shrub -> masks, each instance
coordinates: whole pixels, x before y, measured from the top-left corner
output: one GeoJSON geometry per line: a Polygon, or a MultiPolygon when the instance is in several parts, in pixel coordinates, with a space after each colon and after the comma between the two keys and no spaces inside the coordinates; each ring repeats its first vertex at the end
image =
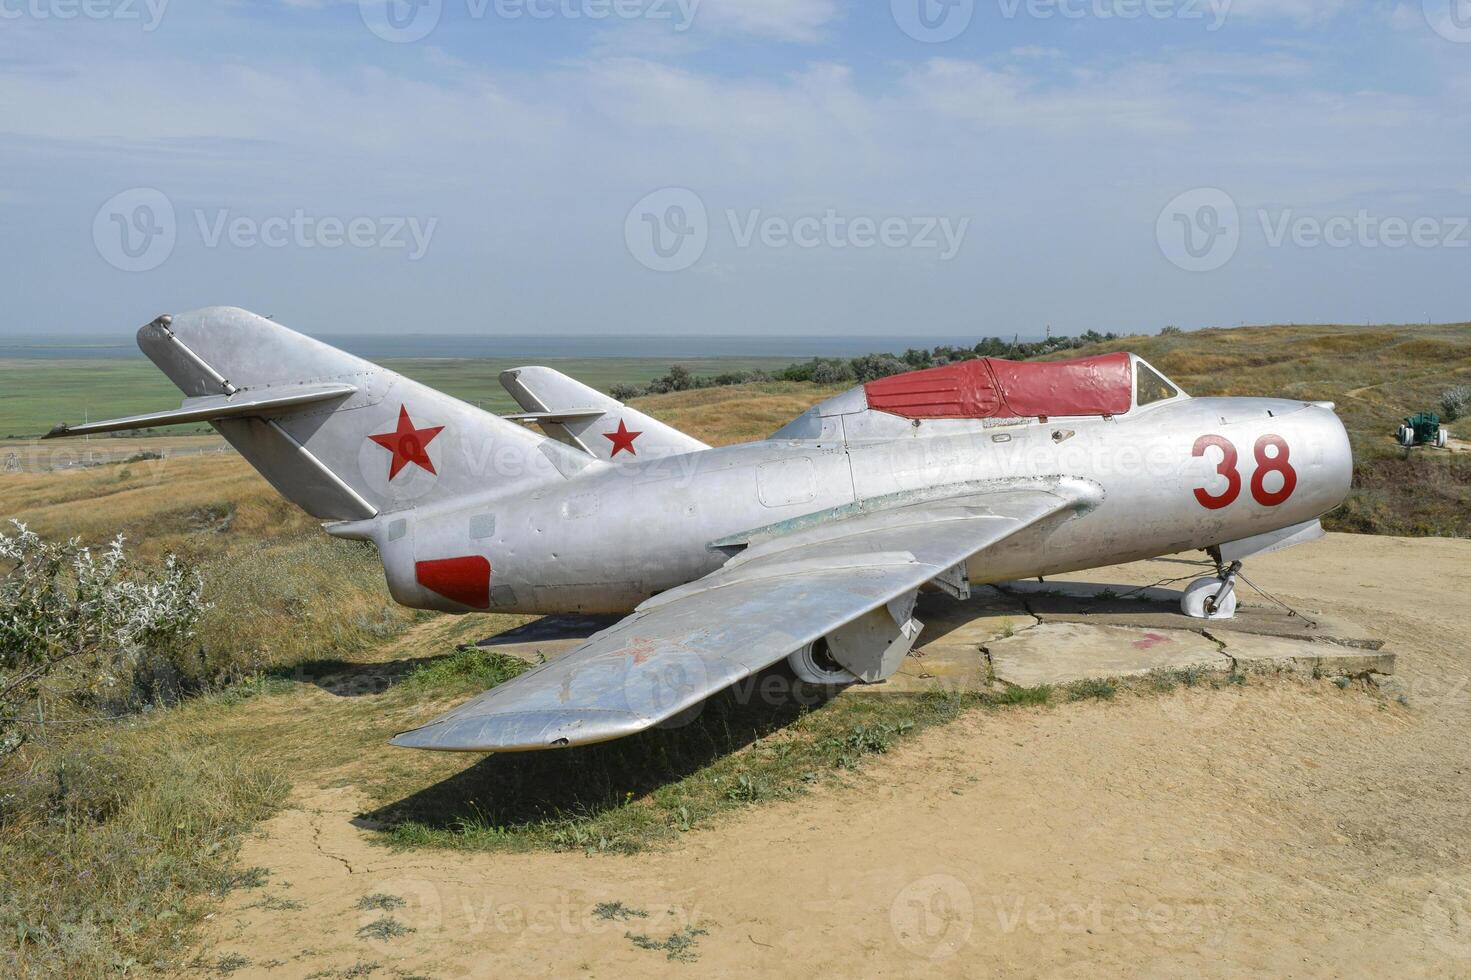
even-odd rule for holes
{"type": "Polygon", "coordinates": [[[1443,393],[1441,399],[1442,415],[1445,421],[1454,421],[1465,417],[1471,410],[1471,385],[1458,385],[1447,390],[1443,393]]]}
{"type": "Polygon", "coordinates": [[[157,671],[190,638],[201,611],[202,579],[171,555],[158,573],[146,573],[129,564],[120,535],[99,555],[75,540],[47,542],[18,521],[13,535],[0,534],[0,564],[9,568],[0,579],[0,756],[12,751],[24,742],[21,714],[44,721],[53,692],[95,704],[121,690],[129,692],[139,677],[157,671]]]}

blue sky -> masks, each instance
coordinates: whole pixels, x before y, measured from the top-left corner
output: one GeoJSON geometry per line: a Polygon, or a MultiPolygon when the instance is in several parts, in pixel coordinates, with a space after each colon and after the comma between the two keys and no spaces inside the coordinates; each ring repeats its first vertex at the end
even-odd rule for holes
{"type": "Polygon", "coordinates": [[[868,0],[415,0],[76,0],[0,0],[1,330],[14,333],[125,334],[159,313],[216,304],[243,305],[310,332],[638,333],[955,335],[1130,330],[1261,322],[1466,320],[1471,317],[1471,0],[868,0]]]}

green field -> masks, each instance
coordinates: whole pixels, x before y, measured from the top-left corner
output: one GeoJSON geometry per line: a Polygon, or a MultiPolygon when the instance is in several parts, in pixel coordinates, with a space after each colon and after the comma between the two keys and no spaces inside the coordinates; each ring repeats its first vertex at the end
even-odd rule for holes
{"type": "MultiPolygon", "coordinates": [[[[147,360],[25,359],[0,359],[0,438],[42,435],[57,423],[126,416],[176,407],[181,393],[147,360]]],[[[527,359],[405,359],[384,361],[388,368],[492,412],[505,413],[518,408],[497,380],[502,370],[527,365],[527,359]]],[[[613,384],[644,384],[667,373],[672,360],[644,358],[582,358],[578,359],[543,359],[539,361],[605,392],[613,384]]],[[[790,358],[726,358],[683,359],[679,361],[697,374],[780,369],[792,362],[790,358]]],[[[206,425],[194,429],[209,432],[206,425]]]]}

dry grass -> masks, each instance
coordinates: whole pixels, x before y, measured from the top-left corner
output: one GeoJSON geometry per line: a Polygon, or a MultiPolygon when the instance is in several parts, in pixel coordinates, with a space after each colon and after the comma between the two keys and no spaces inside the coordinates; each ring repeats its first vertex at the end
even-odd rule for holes
{"type": "Polygon", "coordinates": [[[726,445],[763,439],[818,402],[843,390],[792,382],[766,383],[655,395],[635,400],[632,404],[641,410],[711,445],[726,445]]]}
{"type": "Polygon", "coordinates": [[[284,797],[288,785],[279,768],[260,758],[247,742],[224,743],[204,734],[180,734],[148,727],[116,729],[104,738],[84,736],[27,752],[0,772],[0,864],[5,868],[0,900],[0,973],[15,977],[105,976],[179,967],[190,928],[209,909],[210,897],[227,891],[240,881],[232,864],[240,834],[272,811],[284,797]]]}

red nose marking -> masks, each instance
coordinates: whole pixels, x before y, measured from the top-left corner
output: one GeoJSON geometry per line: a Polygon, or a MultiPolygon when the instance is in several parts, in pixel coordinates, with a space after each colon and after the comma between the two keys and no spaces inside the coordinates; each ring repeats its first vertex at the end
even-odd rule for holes
{"type": "Polygon", "coordinates": [[[420,562],[416,563],[416,579],[420,585],[438,594],[470,608],[486,609],[490,607],[490,584],[492,568],[490,562],[482,556],[464,557],[420,562]]]}

